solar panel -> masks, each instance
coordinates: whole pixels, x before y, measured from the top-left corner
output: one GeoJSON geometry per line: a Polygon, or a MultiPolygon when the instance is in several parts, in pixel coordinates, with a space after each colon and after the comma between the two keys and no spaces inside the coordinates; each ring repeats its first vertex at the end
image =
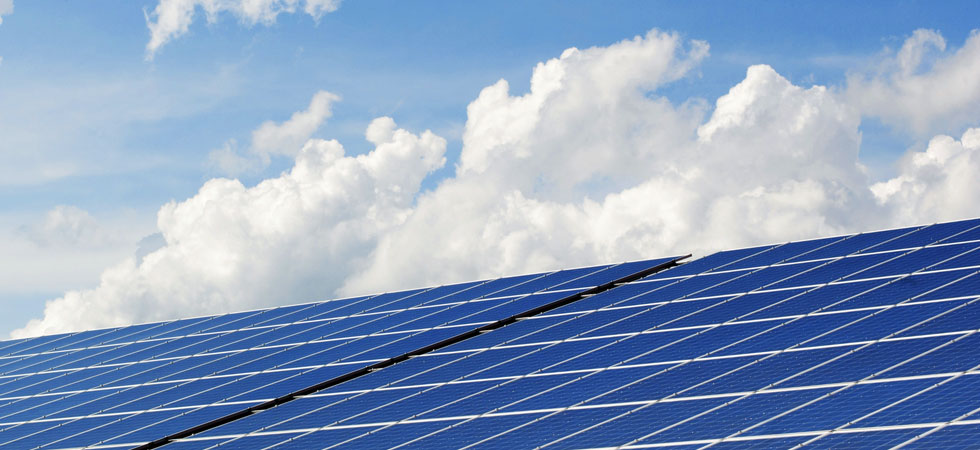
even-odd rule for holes
{"type": "Polygon", "coordinates": [[[5,342],[0,358],[0,445],[24,448],[71,448],[97,444],[124,447],[138,445],[214,420],[294,392],[510,317],[566,299],[588,289],[661,266],[674,258],[576,269],[286,307],[5,342]]]}
{"type": "Polygon", "coordinates": [[[18,448],[346,448],[791,448],[903,446],[946,447],[976,442],[980,427],[980,219],[719,252],[672,268],[673,258],[573,270],[209,317],[0,343],[0,444],[18,448]]]}

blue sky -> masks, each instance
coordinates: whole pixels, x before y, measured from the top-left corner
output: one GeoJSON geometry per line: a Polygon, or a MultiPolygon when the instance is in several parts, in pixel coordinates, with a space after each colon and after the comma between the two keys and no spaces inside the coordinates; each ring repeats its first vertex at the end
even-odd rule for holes
{"type": "MultiPolygon", "coordinates": [[[[748,67],[764,63],[793,87],[827,86],[857,117],[841,139],[859,135],[853,150],[872,184],[900,177],[902,154],[925,150],[935,135],[948,135],[958,141],[967,129],[980,125],[976,107],[937,107],[934,117],[891,116],[879,100],[861,100],[860,88],[897,78],[885,69],[917,30],[929,30],[944,39],[944,49],[921,44],[929,59],[910,76],[939,71],[972,36],[980,8],[976,2],[898,2],[894,3],[812,2],[450,2],[346,1],[316,19],[298,9],[274,16],[274,22],[253,23],[232,11],[221,11],[209,23],[199,5],[187,33],[172,38],[147,59],[148,23],[158,5],[181,3],[169,0],[60,2],[15,0],[13,12],[2,16],[0,33],[0,153],[6,161],[0,172],[0,248],[8,255],[0,280],[0,301],[7,313],[0,321],[0,332],[10,331],[42,315],[44,301],[106,285],[99,275],[117,261],[140,254],[140,240],[160,231],[156,216],[162,205],[194,198],[210,178],[235,176],[248,188],[292,169],[298,148],[244,171],[230,173],[214,164],[213,151],[224,148],[248,156],[253,131],[268,120],[280,125],[307,107],[318,90],[329,91],[343,99],[329,103],[331,115],[302,139],[338,139],[348,155],[367,154],[377,146],[363,137],[373,119],[386,115],[415,136],[428,130],[445,140],[445,164],[423,168],[418,192],[402,207],[404,215],[423,216],[412,202],[460,174],[456,167],[465,144],[469,106],[484,88],[507,79],[511,97],[527,94],[536,64],[559,57],[566,48],[606,48],[656,29],[676,34],[682,54],[704,40],[711,49],[682,75],[642,93],[650,99],[661,99],[679,110],[691,105],[703,125],[716,113],[718,99],[747,78],[748,67]],[[862,86],[848,79],[858,73],[869,81],[862,86]]],[[[578,255],[546,254],[532,242],[520,248],[526,264],[499,263],[481,272],[479,257],[471,269],[377,283],[379,291],[417,278],[418,284],[453,281],[455,276],[478,276],[635,256],[632,252],[606,249],[578,255]]],[[[392,253],[411,228],[400,223],[359,244],[358,252],[375,255],[319,288],[290,290],[297,296],[337,295],[371,287],[356,281],[380,272],[381,249],[392,253]]],[[[611,167],[562,192],[517,188],[514,179],[501,184],[529,199],[574,203],[584,198],[598,200],[651,180],[635,176],[622,184],[611,167]]],[[[892,222],[840,219],[848,214],[837,211],[803,233],[830,232],[942,219],[921,212],[893,214],[892,222]]],[[[733,237],[717,246],[806,237],[799,235],[774,233],[733,237]]],[[[645,252],[683,248],[683,239],[646,247],[645,252]]],[[[341,252],[335,259],[316,260],[326,270],[353,258],[341,252]]],[[[262,305],[255,299],[188,313],[262,305]]],[[[172,315],[140,312],[117,320],[150,320],[172,315]]],[[[462,254],[440,256],[440,263],[455,268],[462,254]]],[[[477,253],[485,256],[508,250],[492,244],[477,253]]],[[[542,168],[529,177],[548,180],[548,171],[542,168]]],[[[781,165],[771,171],[798,177],[781,165]]],[[[154,251],[163,238],[145,240],[154,251]]],[[[318,283],[306,275],[294,283],[318,283]]],[[[92,327],[111,324],[94,319],[92,327]]]]}

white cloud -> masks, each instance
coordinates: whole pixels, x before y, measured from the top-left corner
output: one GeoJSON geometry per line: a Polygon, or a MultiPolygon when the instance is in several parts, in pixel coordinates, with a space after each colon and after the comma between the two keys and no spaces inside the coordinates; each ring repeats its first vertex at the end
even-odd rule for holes
{"type": "Polygon", "coordinates": [[[753,243],[793,239],[854,229],[860,219],[850,212],[873,201],[857,162],[859,116],[822,87],[804,89],[793,85],[767,66],[751,66],[745,79],[719,100],[712,116],[702,125],[699,105],[675,107],[624,77],[577,79],[584,74],[600,74],[609,66],[659,77],[657,71],[649,71],[653,57],[667,67],[684,67],[703,50],[678,53],[677,36],[652,33],[642,40],[621,42],[609,48],[565,53],[562,58],[538,66],[532,78],[552,80],[546,95],[539,96],[534,82],[530,94],[512,98],[497,84],[487,89],[471,104],[458,176],[423,197],[407,223],[382,237],[367,269],[348,280],[343,292],[352,293],[561,267],[722,248],[753,243]],[[594,56],[622,53],[624,47],[634,51],[613,60],[594,56]],[[427,263],[420,266],[414,258],[425,253],[427,263]],[[523,124],[525,128],[507,126],[508,122],[523,124]]]}
{"type": "Polygon", "coordinates": [[[233,176],[268,165],[272,156],[281,155],[295,157],[314,133],[332,114],[331,107],[332,103],[341,100],[339,96],[326,91],[318,91],[312,98],[308,109],[294,113],[289,119],[281,123],[266,121],[252,132],[251,145],[247,154],[240,153],[236,140],[228,140],[222,148],[212,151],[209,155],[210,163],[226,174],[233,176]]]}
{"type": "Polygon", "coordinates": [[[44,218],[41,222],[31,225],[20,227],[20,232],[36,245],[44,247],[76,247],[91,248],[100,247],[112,244],[114,239],[112,233],[102,227],[90,213],[77,207],[68,205],[58,205],[46,213],[44,218]]]}
{"type": "Polygon", "coordinates": [[[947,51],[945,39],[936,31],[919,29],[915,31],[905,42],[898,52],[885,58],[875,73],[857,73],[849,75],[846,92],[850,101],[866,115],[875,116],[896,127],[909,130],[920,135],[929,135],[975,124],[980,114],[980,33],[973,31],[962,47],[953,51],[947,51]]]}
{"type": "MultiPolygon", "coordinates": [[[[150,39],[146,46],[147,58],[151,59],[160,48],[170,41],[188,32],[188,28],[194,20],[195,12],[198,7],[202,8],[209,23],[214,23],[222,12],[229,12],[238,18],[242,23],[250,26],[260,23],[267,25],[273,24],[280,13],[295,13],[300,6],[303,12],[318,20],[325,14],[335,11],[339,6],[341,0],[160,0],[152,12],[146,13],[146,19],[150,34],[150,39]]],[[[0,0],[1,7],[4,0],[0,0]]]]}
{"type": "Polygon", "coordinates": [[[951,220],[972,217],[978,215],[977,195],[980,191],[980,128],[971,128],[964,133],[959,141],[949,136],[937,136],[930,141],[927,148],[921,152],[910,152],[901,162],[899,175],[889,180],[874,184],[871,188],[880,204],[893,209],[896,223],[908,223],[929,218],[933,220],[951,220]]]}
{"type": "Polygon", "coordinates": [[[91,287],[98,284],[99,276],[105,268],[133,254],[137,241],[155,228],[145,213],[131,210],[116,210],[95,215],[75,206],[63,205],[52,208],[42,214],[5,211],[0,215],[0,279],[0,299],[9,299],[40,292],[55,293],[82,287],[91,287]]]}
{"type": "Polygon", "coordinates": [[[268,120],[252,133],[252,150],[266,161],[272,155],[281,155],[296,156],[303,145],[323,122],[332,115],[330,107],[332,103],[341,99],[337,95],[324,91],[319,91],[313,97],[307,110],[294,113],[290,119],[278,124],[268,120]]]}
{"type": "MultiPolygon", "coordinates": [[[[708,51],[708,44],[656,31],[606,47],[568,50],[534,69],[529,93],[512,95],[505,80],[486,87],[468,107],[462,152],[455,174],[425,193],[420,190],[421,181],[444,162],[445,141],[427,131],[418,135],[397,128],[391,118],[377,118],[365,132],[375,149],[366,155],[345,156],[339,142],[310,139],[304,144],[291,171],[249,189],[232,179],[209,180],[193,198],[161,208],[158,223],[165,246],[106,270],[98,289],[72,292],[48,304],[44,317],[13,334],[17,336],[250,308],[273,303],[293,303],[344,294],[372,292],[579,265],[719,249],[938,220],[980,212],[970,196],[976,192],[978,132],[972,129],[959,140],[936,138],[925,151],[908,156],[897,179],[875,184],[859,164],[861,108],[849,102],[853,95],[821,86],[797,87],[766,64],[749,67],[743,80],[711,105],[700,98],[676,104],[657,94],[659,87],[695,72],[708,51]]],[[[329,113],[330,97],[321,108],[315,96],[309,108],[281,124],[264,125],[252,136],[270,136],[265,155],[290,154],[287,144],[309,136],[329,113]]],[[[901,58],[908,67],[924,59],[911,48],[901,58]]],[[[918,45],[936,40],[923,34],[918,45]]],[[[931,77],[929,69],[914,76],[931,77]]],[[[938,61],[931,70],[944,70],[938,61]]]]}
{"type": "Polygon", "coordinates": [[[46,305],[44,317],[13,333],[14,337],[72,329],[106,326],[260,306],[272,299],[318,298],[329,295],[371,247],[378,236],[404,222],[423,177],[444,164],[445,140],[427,131],[418,135],[399,129],[390,118],[378,118],[368,128],[368,138],[376,148],[366,155],[346,156],[339,142],[314,139],[307,142],[297,156],[295,166],[288,172],[247,189],[238,180],[214,179],[204,184],[195,196],[182,202],[171,202],[160,209],[157,223],[166,245],[139,258],[132,257],[106,270],[97,289],[70,292],[46,305]]]}
{"type": "Polygon", "coordinates": [[[0,24],[4,23],[3,22],[3,16],[12,14],[14,11],[14,4],[13,0],[0,0],[0,24]]]}

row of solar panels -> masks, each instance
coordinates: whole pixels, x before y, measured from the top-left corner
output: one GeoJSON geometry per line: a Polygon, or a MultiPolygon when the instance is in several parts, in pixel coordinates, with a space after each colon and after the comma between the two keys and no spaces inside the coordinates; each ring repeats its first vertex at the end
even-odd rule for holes
{"type": "Polygon", "coordinates": [[[980,438],[980,302],[980,221],[974,220],[722,252],[615,287],[607,285],[673,262],[675,258],[571,270],[234,314],[0,343],[0,446],[14,448],[119,448],[162,445],[166,448],[434,448],[757,447],[829,447],[902,444],[947,446],[980,438]],[[356,372],[440,342],[447,344],[379,370],[356,372]],[[309,393],[303,389],[352,374],[348,379],[309,393]],[[581,294],[597,286],[612,287],[594,295],[581,294]],[[472,332],[496,323],[496,329],[478,334],[472,332]],[[279,398],[275,407],[260,406],[279,398]]]}

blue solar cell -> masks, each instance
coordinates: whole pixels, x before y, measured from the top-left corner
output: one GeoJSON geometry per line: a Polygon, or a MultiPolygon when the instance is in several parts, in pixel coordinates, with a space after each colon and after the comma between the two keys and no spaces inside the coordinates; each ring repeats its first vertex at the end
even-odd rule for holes
{"type": "Polygon", "coordinates": [[[942,373],[960,372],[972,369],[980,365],[980,355],[975,350],[980,344],[980,334],[975,333],[961,337],[951,337],[951,341],[924,355],[883,373],[882,376],[889,377],[915,376],[942,373]]]}
{"type": "Polygon", "coordinates": [[[678,280],[657,280],[653,281],[646,281],[631,283],[619,286],[614,289],[600,293],[555,309],[552,313],[565,313],[589,311],[613,305],[617,305],[623,301],[639,297],[634,303],[656,302],[657,300],[651,297],[656,295],[654,291],[659,288],[665,286],[678,282],[678,280]]]}
{"type": "Polygon", "coordinates": [[[473,288],[481,286],[482,282],[471,282],[466,283],[437,287],[394,301],[385,304],[381,307],[373,309],[371,311],[395,311],[415,307],[442,304],[446,303],[448,298],[460,298],[460,296],[473,291],[473,288]]]}
{"type": "MultiPolygon", "coordinates": [[[[524,425],[509,429],[473,448],[534,448],[567,436],[576,431],[599,424],[604,421],[611,419],[621,414],[629,412],[630,407],[619,406],[602,408],[569,410],[563,411],[531,421],[528,417],[524,425]]],[[[633,431],[637,432],[635,426],[633,431]]]]}
{"type": "Polygon", "coordinates": [[[745,319],[756,319],[791,316],[808,314],[823,310],[841,309],[835,306],[850,298],[888,282],[888,280],[877,280],[824,285],[819,287],[801,288],[774,292],[786,292],[788,297],[785,301],[780,302],[756,313],[749,315],[745,319]]]}
{"type": "MultiPolygon", "coordinates": [[[[546,342],[565,339],[578,336],[596,329],[596,321],[612,322],[636,314],[643,310],[634,308],[600,310],[590,313],[582,313],[574,315],[550,316],[537,316],[505,328],[491,336],[486,335],[472,339],[473,343],[485,343],[485,345],[458,345],[453,348],[473,348],[484,347],[504,342],[513,344],[546,342]],[[596,317],[584,317],[593,315],[596,317]]],[[[471,340],[466,340],[466,344],[471,340]]]]}
{"type": "Polygon", "coordinates": [[[752,313],[766,309],[800,292],[799,290],[787,290],[752,293],[738,296],[715,303],[693,314],[670,323],[670,327],[679,327],[703,325],[717,324],[748,316],[752,313]]]}
{"type": "Polygon", "coordinates": [[[351,424],[356,423],[372,423],[362,420],[360,416],[374,409],[388,404],[414,392],[422,391],[424,388],[419,387],[407,389],[376,390],[355,394],[345,398],[323,397],[317,397],[320,403],[318,407],[310,404],[306,414],[267,426],[266,430],[282,430],[301,429],[326,426],[341,423],[351,424]]]}
{"type": "Polygon", "coordinates": [[[769,420],[776,420],[777,416],[821,397],[832,391],[828,388],[779,392],[770,392],[764,391],[729,400],[729,402],[718,408],[642,441],[647,442],[683,441],[706,437],[725,437],[736,433],[749,431],[751,427],[769,420]]]}
{"type": "Polygon", "coordinates": [[[628,305],[655,302],[660,302],[691,297],[700,297],[702,292],[726,282],[749,273],[749,270],[705,274],[681,280],[664,286],[645,295],[634,297],[618,303],[618,305],[628,305]]]}
{"type": "Polygon", "coordinates": [[[425,388],[421,390],[415,389],[406,390],[404,396],[369,412],[355,419],[360,423],[390,422],[401,420],[407,417],[447,417],[483,413],[488,411],[494,404],[501,405],[509,403],[506,397],[508,390],[497,390],[492,388],[500,382],[487,381],[481,382],[446,384],[425,388]],[[486,394],[481,391],[492,390],[495,394],[486,394]]]}
{"type": "MultiPolygon", "coordinates": [[[[731,358],[723,359],[695,361],[669,366],[654,366],[646,369],[651,373],[647,377],[618,385],[606,386],[610,390],[615,390],[599,397],[592,399],[588,403],[615,403],[635,401],[651,401],[672,396],[687,396],[691,388],[748,363],[751,358],[731,358]]],[[[634,370],[628,371],[616,371],[629,378],[635,377],[634,370]]]]}
{"type": "MultiPolygon", "coordinates": [[[[661,442],[656,435],[649,438],[644,437],[656,431],[718,406],[728,399],[710,399],[655,403],[632,411],[624,416],[618,408],[607,411],[600,409],[603,414],[596,419],[615,419],[584,430],[583,425],[593,425],[592,423],[576,424],[574,428],[558,429],[556,438],[568,437],[560,442],[560,448],[582,448],[602,446],[609,443],[626,444],[636,441],[643,443],[661,442]],[[576,428],[584,431],[578,434],[572,435],[568,432],[576,428]],[[618,413],[618,417],[612,416],[612,413],[618,413]]],[[[565,413],[554,416],[559,419],[565,413]]]]}
{"type": "Polygon", "coordinates": [[[651,260],[627,262],[605,268],[566,282],[551,287],[546,290],[554,290],[559,289],[566,290],[570,289],[581,290],[590,288],[621,279],[627,276],[647,270],[666,263],[677,258],[675,257],[651,260]]]}
{"type": "MultiPolygon", "coordinates": [[[[975,227],[971,229],[947,238],[942,242],[947,243],[951,243],[958,242],[973,241],[980,240],[980,227],[975,227]]],[[[976,223],[977,219],[974,219],[972,221],[976,223]]]]}
{"type": "Polygon", "coordinates": [[[867,448],[884,449],[891,448],[908,440],[926,431],[922,428],[914,428],[910,429],[896,429],[876,431],[848,432],[848,430],[827,435],[806,444],[804,448],[825,449],[858,448],[867,448]]]}
{"type": "Polygon", "coordinates": [[[876,311],[865,317],[848,324],[837,330],[824,336],[808,342],[808,345],[829,345],[856,342],[870,341],[895,335],[899,332],[942,314],[950,309],[963,304],[965,300],[958,301],[919,304],[904,304],[876,311]]]}
{"type": "MultiPolygon", "coordinates": [[[[857,427],[884,426],[911,423],[940,423],[950,421],[967,414],[980,407],[975,394],[980,386],[980,376],[974,375],[964,375],[937,385],[932,389],[920,393],[866,418],[855,422],[852,426],[857,427]]],[[[942,380],[935,380],[936,384],[942,380]]]]}
{"type": "Polygon", "coordinates": [[[930,270],[942,270],[967,267],[973,267],[974,272],[980,264],[980,250],[975,249],[975,250],[970,251],[931,267],[930,270]]]}
{"type": "MultiPolygon", "coordinates": [[[[619,319],[606,325],[582,334],[584,336],[598,336],[625,333],[633,333],[660,328],[675,328],[674,323],[708,308],[726,301],[726,297],[691,301],[680,301],[663,304],[648,308],[636,308],[631,315],[619,319]]],[[[574,320],[591,321],[590,314],[574,320]]]]}
{"type": "Polygon", "coordinates": [[[980,244],[976,243],[956,244],[934,247],[928,247],[912,251],[876,266],[846,278],[869,278],[907,274],[928,268],[956,257],[965,253],[975,251],[980,244]]]}
{"type": "Polygon", "coordinates": [[[912,248],[919,247],[934,243],[946,241],[980,225],[980,220],[970,220],[936,224],[924,227],[895,239],[881,244],[871,249],[873,251],[880,251],[912,248]]]}
{"type": "Polygon", "coordinates": [[[489,297],[501,297],[521,295],[537,292],[566,282],[586,275],[600,269],[598,268],[581,268],[540,274],[537,277],[520,284],[515,285],[509,288],[494,292],[489,297]]]}
{"type": "Polygon", "coordinates": [[[863,308],[897,304],[917,297],[925,293],[954,281],[965,275],[961,270],[952,272],[947,272],[916,274],[888,281],[860,294],[825,309],[829,311],[863,308]]]}
{"type": "Polygon", "coordinates": [[[4,429],[0,438],[0,444],[12,448],[38,448],[46,444],[57,441],[94,427],[110,422],[114,418],[104,417],[93,417],[65,423],[39,422],[26,423],[4,429]]]}
{"type": "MultiPolygon", "coordinates": [[[[470,420],[456,421],[442,421],[444,428],[429,435],[410,443],[403,448],[407,450],[420,449],[447,448],[454,448],[461,447],[469,443],[477,442],[522,425],[544,415],[538,412],[537,414],[525,414],[510,416],[485,416],[470,420]]],[[[494,447],[494,441],[490,440],[490,446],[494,447]]]]}
{"type": "Polygon", "coordinates": [[[753,336],[766,331],[777,325],[777,322],[761,322],[731,323],[698,332],[687,339],[680,340],[631,360],[630,363],[644,363],[691,359],[708,355],[718,354],[723,349],[736,342],[747,339],[753,336]]]}
{"type": "Polygon", "coordinates": [[[757,270],[698,293],[698,296],[708,296],[743,293],[752,291],[763,288],[807,271],[824,263],[820,262],[803,262],[769,267],[764,270],[757,270]]]}
{"type": "Polygon", "coordinates": [[[25,339],[8,346],[3,349],[3,360],[4,360],[20,355],[40,352],[47,348],[52,347],[56,348],[61,345],[72,342],[72,335],[66,334],[41,336],[30,339],[25,339]]]}
{"type": "Polygon", "coordinates": [[[720,351],[718,355],[728,355],[781,350],[805,344],[815,338],[869,314],[867,311],[856,311],[836,314],[814,315],[784,321],[774,322],[771,329],[743,342],[737,343],[720,351]]]}
{"type": "Polygon", "coordinates": [[[947,305],[947,309],[938,314],[928,321],[910,328],[898,334],[897,336],[934,334],[943,333],[976,330],[980,325],[980,300],[975,299],[968,301],[964,301],[942,302],[945,303],[952,303],[947,305]]]}
{"type": "Polygon", "coordinates": [[[297,445],[308,445],[312,443],[319,445],[331,441],[327,439],[353,435],[364,432],[363,430],[353,429],[341,429],[339,430],[329,430],[334,433],[322,432],[310,433],[300,432],[285,434],[267,434],[251,435],[225,441],[220,444],[218,448],[224,448],[261,449],[278,444],[277,449],[294,448],[303,448],[294,446],[294,443],[300,443],[297,445]]]}
{"type": "Polygon", "coordinates": [[[800,430],[828,430],[838,428],[880,409],[934,384],[936,380],[927,379],[923,380],[909,380],[855,385],[839,390],[813,403],[746,432],[752,435],[790,433],[800,430]]]}
{"type": "Polygon", "coordinates": [[[769,286],[772,289],[818,285],[841,280],[846,277],[853,280],[863,279],[862,272],[886,261],[900,256],[900,253],[877,253],[875,254],[866,254],[830,261],[786,280],[769,286]]]}
{"type": "Polygon", "coordinates": [[[390,448],[407,441],[424,436],[448,426],[445,422],[409,422],[398,424],[385,428],[378,429],[370,433],[362,434],[354,440],[350,442],[344,443],[341,445],[352,445],[361,448],[371,449],[390,448]]]}
{"type": "Polygon", "coordinates": [[[817,239],[813,240],[787,243],[782,245],[776,246],[769,250],[735,262],[725,267],[726,270],[755,267],[763,267],[783,262],[795,257],[801,257],[799,259],[805,259],[804,255],[815,250],[845,239],[845,237],[833,237],[831,238],[817,239]]]}
{"type": "Polygon", "coordinates": [[[914,356],[929,350],[950,340],[950,336],[907,340],[878,342],[855,350],[838,359],[804,373],[779,385],[784,387],[814,385],[854,381],[861,380],[881,372],[914,356]]]}
{"type": "MultiPolygon", "coordinates": [[[[188,440],[172,442],[167,444],[167,450],[203,450],[232,440],[232,438],[215,438],[217,439],[199,440],[188,440]]],[[[281,439],[281,436],[276,436],[277,439],[281,439]]]]}
{"type": "Polygon", "coordinates": [[[0,412],[1,422],[12,422],[25,421],[41,417],[56,416],[63,416],[57,413],[73,406],[97,399],[106,395],[106,391],[89,391],[70,394],[28,397],[12,402],[0,412]]]}
{"type": "MultiPolygon", "coordinates": [[[[944,299],[962,297],[973,297],[980,296],[980,275],[974,274],[960,278],[949,284],[942,287],[926,293],[916,298],[917,301],[924,301],[938,299],[944,299]]],[[[961,276],[963,272],[958,271],[961,276]]]]}
{"type": "MultiPolygon", "coordinates": [[[[114,436],[110,439],[106,440],[105,444],[137,443],[150,441],[160,437],[172,434],[235,412],[241,409],[241,405],[220,405],[190,410],[179,411],[175,414],[167,414],[151,418],[139,418],[146,413],[132,417],[130,421],[122,420],[112,425],[112,431],[106,430],[97,431],[97,436],[114,436]]],[[[86,441],[83,436],[79,436],[80,441],[86,441]]]]}
{"type": "MultiPolygon", "coordinates": [[[[711,447],[714,450],[739,450],[762,449],[787,448],[793,448],[807,441],[812,438],[805,436],[800,436],[796,437],[784,437],[774,438],[770,437],[763,439],[741,440],[719,442],[711,447]]],[[[672,450],[677,448],[677,446],[670,446],[672,450]]],[[[695,448],[700,448],[704,446],[699,445],[695,448]]]]}
{"type": "Polygon", "coordinates": [[[488,323],[504,319],[536,308],[541,307],[568,297],[568,292],[546,292],[522,297],[479,312],[450,320],[445,323],[450,324],[475,323],[488,323]]]}
{"type": "MultiPolygon", "coordinates": [[[[490,366],[525,354],[529,349],[522,347],[516,348],[495,348],[487,351],[464,355],[460,355],[455,361],[416,375],[410,378],[408,382],[413,384],[434,383],[448,381],[470,374],[479,376],[478,372],[490,366]]],[[[393,383],[398,380],[390,378],[382,372],[377,376],[393,383]]]]}
{"type": "Polygon", "coordinates": [[[813,260],[838,257],[857,253],[867,249],[873,249],[875,246],[899,237],[914,231],[919,228],[905,228],[866,233],[849,236],[834,243],[792,259],[801,261],[806,260],[813,260]]]}
{"type": "MultiPolygon", "coordinates": [[[[93,442],[102,442],[112,437],[124,434],[132,430],[148,426],[160,421],[180,415],[181,411],[149,411],[121,418],[117,417],[110,417],[111,421],[94,426],[90,425],[82,429],[77,428],[72,421],[64,426],[71,426],[75,434],[64,436],[62,440],[48,442],[43,448],[65,448],[78,447],[93,442]]],[[[76,422],[83,422],[87,420],[83,419],[76,422]]]]}
{"type": "Polygon", "coordinates": [[[285,435],[270,435],[254,437],[250,436],[241,440],[231,441],[224,447],[237,448],[263,448],[268,445],[272,445],[277,442],[282,442],[274,447],[278,450],[301,450],[334,445],[370,431],[373,428],[361,428],[345,429],[341,428],[323,430],[297,436],[285,435]]]}
{"type": "Polygon", "coordinates": [[[724,251],[719,252],[688,262],[676,267],[646,277],[647,280],[693,275],[713,270],[725,270],[726,266],[743,259],[759,253],[764,252],[774,247],[774,246],[757,247],[724,251]]]}
{"type": "Polygon", "coordinates": [[[938,449],[969,448],[977,445],[977,436],[980,435],[980,424],[961,424],[955,423],[948,426],[944,427],[933,433],[924,436],[914,442],[909,448],[924,449],[938,449]]]}
{"type": "Polygon", "coordinates": [[[531,373],[556,365],[569,359],[571,355],[583,354],[596,348],[602,341],[584,340],[582,341],[569,341],[538,348],[525,348],[526,353],[507,361],[503,361],[480,372],[479,376],[483,378],[490,377],[517,376],[531,373]]]}
{"type": "Polygon", "coordinates": [[[812,349],[800,351],[790,351],[774,354],[737,358],[740,364],[727,373],[723,372],[719,373],[709,382],[693,387],[686,395],[711,395],[735,392],[752,392],[774,384],[845,353],[852,349],[848,347],[812,349]]]}

